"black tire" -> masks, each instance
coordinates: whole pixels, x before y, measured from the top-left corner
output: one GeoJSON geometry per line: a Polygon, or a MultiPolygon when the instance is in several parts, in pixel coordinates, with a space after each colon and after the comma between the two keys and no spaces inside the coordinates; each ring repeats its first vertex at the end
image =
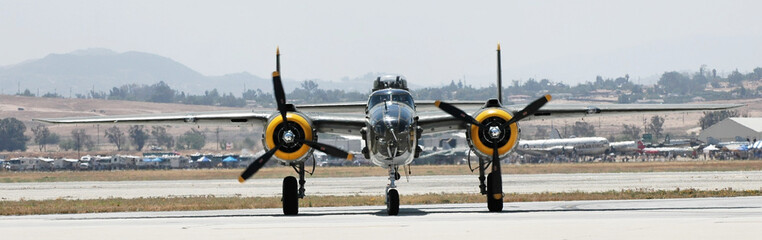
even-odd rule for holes
{"type": "Polygon", "coordinates": [[[283,184],[283,193],[282,197],[283,207],[283,211],[284,215],[298,215],[298,209],[299,205],[298,200],[298,189],[297,182],[296,178],[292,176],[284,177],[283,184]]]}
{"type": "Polygon", "coordinates": [[[493,191],[493,186],[494,182],[500,180],[495,177],[494,178],[493,173],[490,173],[487,178],[487,200],[488,210],[491,212],[501,212],[503,208],[503,199],[502,195],[498,198],[500,199],[495,199],[493,191]]]}
{"type": "Polygon", "coordinates": [[[388,199],[387,205],[387,209],[388,215],[393,216],[394,216],[398,215],[399,211],[399,195],[397,190],[395,189],[390,189],[388,193],[387,194],[387,201],[388,199]]]}

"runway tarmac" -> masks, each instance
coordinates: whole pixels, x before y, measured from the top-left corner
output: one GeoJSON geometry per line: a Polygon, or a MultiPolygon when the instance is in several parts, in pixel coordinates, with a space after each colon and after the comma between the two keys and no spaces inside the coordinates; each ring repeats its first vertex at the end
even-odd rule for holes
{"type": "Polygon", "coordinates": [[[386,216],[384,206],[319,208],[301,208],[299,216],[281,216],[281,209],[268,209],[178,212],[145,212],[20,216],[0,216],[0,236],[4,239],[132,239],[322,239],[473,239],[485,237],[496,239],[723,239],[759,239],[762,233],[762,197],[648,200],[581,201],[518,203],[506,203],[504,212],[488,213],[485,204],[402,205],[399,216],[386,216]]]}
{"type": "MultiPolygon", "coordinates": [[[[55,199],[92,199],[114,197],[127,198],[183,196],[201,196],[212,195],[220,197],[231,196],[280,196],[281,192],[282,179],[251,179],[242,185],[233,179],[224,180],[135,181],[99,182],[50,182],[28,183],[0,183],[0,200],[18,200],[23,199],[32,200],[55,199]]],[[[633,173],[527,174],[504,175],[504,191],[510,193],[558,192],[578,191],[593,192],[613,190],[638,189],[670,190],[691,188],[705,190],[729,188],[737,190],[758,190],[762,188],[762,171],[730,171],[726,172],[679,172],[633,173]]],[[[475,175],[439,176],[411,176],[408,183],[404,175],[397,183],[401,195],[432,193],[478,193],[478,179],[475,175]]],[[[330,178],[308,178],[306,187],[308,195],[382,195],[388,180],[384,177],[330,178]]]]}

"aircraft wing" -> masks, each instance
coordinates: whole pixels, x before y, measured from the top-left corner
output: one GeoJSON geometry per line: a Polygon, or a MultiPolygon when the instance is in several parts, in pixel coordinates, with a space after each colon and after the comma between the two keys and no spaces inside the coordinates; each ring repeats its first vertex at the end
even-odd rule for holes
{"type": "MultiPolygon", "coordinates": [[[[188,113],[168,113],[133,115],[84,117],[41,119],[33,119],[37,121],[54,124],[97,124],[156,125],[185,124],[198,125],[258,125],[262,126],[275,111],[264,111],[239,110],[235,111],[224,111],[188,113]]],[[[337,113],[302,112],[311,119],[318,132],[339,134],[344,135],[355,135],[359,136],[359,129],[365,126],[365,114],[337,113]]]]}
{"type": "Polygon", "coordinates": [[[361,128],[366,126],[366,119],[364,114],[348,113],[330,113],[308,112],[302,112],[305,114],[312,120],[318,132],[343,135],[350,135],[361,136],[360,131],[361,128]]]}
{"type": "MultiPolygon", "coordinates": [[[[585,105],[583,104],[556,104],[548,103],[531,116],[524,118],[527,120],[532,120],[558,118],[596,116],[606,116],[630,114],[649,114],[673,112],[686,112],[705,111],[726,110],[745,106],[741,104],[596,104],[585,105]]],[[[419,112],[419,124],[423,129],[425,134],[429,134],[447,131],[466,129],[465,123],[440,110],[436,111],[419,112]]],[[[524,105],[510,105],[505,107],[514,113],[519,111],[525,107],[524,105]]],[[[470,108],[462,108],[465,112],[475,113],[478,109],[470,108]]]]}
{"type": "Polygon", "coordinates": [[[367,102],[349,102],[345,103],[339,103],[317,104],[311,104],[295,105],[297,110],[305,112],[327,112],[350,113],[364,113],[366,108],[367,102]]]}
{"type": "MultiPolygon", "coordinates": [[[[557,118],[574,117],[619,115],[630,114],[641,114],[645,113],[649,114],[675,112],[686,112],[707,111],[724,110],[737,108],[745,105],[742,104],[592,104],[588,105],[578,104],[556,104],[548,103],[531,116],[525,119],[542,119],[557,118]]],[[[524,106],[511,105],[506,107],[514,112],[520,111],[524,106]]]]}
{"type": "Polygon", "coordinates": [[[264,123],[273,112],[268,111],[237,110],[239,111],[229,111],[174,113],[143,114],[139,115],[98,116],[94,117],[80,117],[62,118],[40,119],[33,119],[37,121],[54,124],[149,124],[157,125],[166,124],[184,124],[207,125],[236,125],[264,123]]]}

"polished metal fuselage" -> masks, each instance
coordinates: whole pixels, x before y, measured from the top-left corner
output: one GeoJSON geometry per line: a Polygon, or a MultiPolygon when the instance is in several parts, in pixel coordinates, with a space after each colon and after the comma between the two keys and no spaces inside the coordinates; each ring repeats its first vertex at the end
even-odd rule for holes
{"type": "Polygon", "coordinates": [[[417,145],[415,113],[414,108],[404,102],[396,101],[391,99],[370,106],[367,115],[367,120],[366,145],[370,153],[370,160],[376,165],[384,167],[391,167],[410,164],[413,160],[417,145]]]}

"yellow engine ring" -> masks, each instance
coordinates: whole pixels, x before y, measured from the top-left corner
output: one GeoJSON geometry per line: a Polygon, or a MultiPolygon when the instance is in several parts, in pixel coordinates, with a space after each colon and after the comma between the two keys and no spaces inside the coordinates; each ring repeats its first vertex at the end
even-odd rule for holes
{"type": "MultiPolygon", "coordinates": [[[[475,118],[478,122],[481,122],[488,118],[493,117],[499,117],[507,121],[513,118],[509,113],[504,110],[497,108],[490,108],[492,109],[487,109],[478,114],[475,118]]],[[[473,144],[477,150],[486,155],[491,156],[493,151],[492,148],[485,145],[480,141],[479,135],[478,126],[472,124],[470,131],[470,137],[473,144]]],[[[516,142],[518,137],[518,128],[516,123],[509,125],[510,131],[509,141],[504,145],[498,148],[498,154],[501,156],[507,153],[512,149],[516,142]]]]}
{"type": "MultiPolygon", "coordinates": [[[[313,133],[312,128],[309,122],[303,117],[297,114],[287,113],[286,117],[289,121],[297,123],[304,131],[305,135],[305,140],[313,141],[313,133]]],[[[266,143],[268,149],[272,149],[276,146],[274,142],[272,137],[274,134],[275,128],[283,122],[282,116],[279,114],[268,123],[265,135],[266,143]]],[[[305,144],[300,148],[296,151],[292,153],[288,153],[278,150],[274,154],[277,158],[282,160],[291,161],[296,160],[308,153],[310,147],[305,144]]]]}

